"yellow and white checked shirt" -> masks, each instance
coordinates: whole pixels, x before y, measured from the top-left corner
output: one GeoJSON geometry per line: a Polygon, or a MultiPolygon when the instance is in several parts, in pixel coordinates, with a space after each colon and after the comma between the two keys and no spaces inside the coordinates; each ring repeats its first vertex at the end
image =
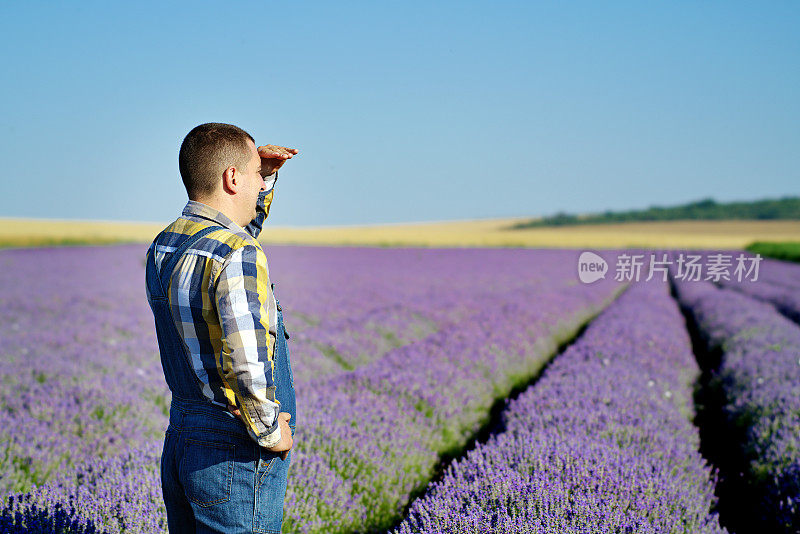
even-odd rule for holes
{"type": "Polygon", "coordinates": [[[179,260],[171,277],[167,291],[173,318],[204,396],[219,406],[233,405],[239,408],[251,436],[261,447],[271,447],[279,442],[281,436],[277,418],[280,408],[274,380],[274,351],[277,332],[277,306],[270,281],[266,255],[256,238],[269,211],[275,188],[260,193],[255,219],[244,229],[219,211],[200,202],[189,200],[183,210],[182,215],[165,229],[161,243],[153,242],[147,252],[147,257],[155,251],[155,264],[160,268],[166,254],[175,250],[174,244],[183,236],[194,233],[208,226],[220,227],[197,241],[179,260]]]}

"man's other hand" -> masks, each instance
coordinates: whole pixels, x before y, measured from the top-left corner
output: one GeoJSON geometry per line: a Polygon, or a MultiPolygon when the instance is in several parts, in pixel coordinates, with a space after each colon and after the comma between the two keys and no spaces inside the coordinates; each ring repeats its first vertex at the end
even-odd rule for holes
{"type": "Polygon", "coordinates": [[[270,175],[276,171],[288,160],[298,153],[299,150],[275,145],[264,145],[257,148],[261,161],[261,173],[262,177],[270,175]]]}
{"type": "Polygon", "coordinates": [[[278,418],[278,422],[281,432],[281,440],[274,446],[266,450],[273,452],[280,452],[282,460],[285,460],[293,446],[293,437],[288,423],[291,417],[291,414],[287,412],[280,412],[278,418]]]}
{"type": "MultiPolygon", "coordinates": [[[[281,459],[285,460],[293,446],[293,439],[290,427],[287,425],[291,417],[291,414],[287,412],[279,412],[278,421],[281,431],[281,440],[274,446],[266,450],[273,452],[281,452],[281,459]]],[[[237,417],[244,423],[244,420],[239,409],[228,404],[228,410],[237,417]]]]}

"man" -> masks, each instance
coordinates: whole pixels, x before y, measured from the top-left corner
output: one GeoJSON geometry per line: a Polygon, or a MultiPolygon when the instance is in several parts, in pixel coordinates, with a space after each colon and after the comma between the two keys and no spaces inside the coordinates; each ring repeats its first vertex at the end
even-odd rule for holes
{"type": "Polygon", "coordinates": [[[277,533],[281,531],[283,504],[296,420],[294,388],[281,307],[269,278],[267,259],[257,237],[272,201],[278,169],[299,151],[273,145],[257,147],[251,135],[234,125],[207,122],[192,129],[184,139],[179,152],[179,170],[189,198],[181,216],[163,230],[152,243],[146,255],[146,284],[148,301],[153,311],[163,371],[172,395],[169,426],[166,431],[161,460],[161,481],[170,532],[244,532],[277,533]]]}

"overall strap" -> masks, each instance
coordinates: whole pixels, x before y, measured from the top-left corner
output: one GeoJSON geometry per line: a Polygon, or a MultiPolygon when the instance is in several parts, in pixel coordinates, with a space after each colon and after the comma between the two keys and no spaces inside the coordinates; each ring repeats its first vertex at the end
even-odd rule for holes
{"type": "Polygon", "coordinates": [[[151,256],[152,266],[159,285],[158,289],[161,291],[161,295],[166,296],[165,288],[168,288],[169,280],[176,265],[186,250],[198,240],[204,236],[223,227],[215,225],[204,228],[193,234],[185,236],[179,243],[175,251],[172,252],[166,263],[162,265],[161,269],[155,268],[155,247],[151,256]]]}

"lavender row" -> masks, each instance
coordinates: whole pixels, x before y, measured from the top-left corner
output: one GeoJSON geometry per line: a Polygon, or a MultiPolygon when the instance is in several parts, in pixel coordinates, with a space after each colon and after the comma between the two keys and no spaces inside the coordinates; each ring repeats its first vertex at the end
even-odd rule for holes
{"type": "Polygon", "coordinates": [[[787,317],[800,325],[800,265],[778,260],[767,259],[762,264],[759,279],[755,282],[721,279],[718,285],[734,289],[757,299],[771,304],[779,311],[787,317]]]}
{"type": "Polygon", "coordinates": [[[763,258],[761,265],[760,278],[767,282],[797,289],[800,289],[800,264],[788,261],[769,258],[763,258]]]}
{"type": "Polygon", "coordinates": [[[779,311],[794,321],[800,324],[800,265],[790,262],[762,257],[755,268],[750,259],[756,259],[756,255],[738,250],[727,251],[719,250],[717,251],[680,251],[685,256],[691,254],[700,256],[700,263],[707,265],[715,262],[723,266],[718,273],[704,271],[701,276],[694,276],[683,266],[681,270],[682,276],[678,275],[678,262],[679,251],[670,251],[669,255],[673,263],[670,267],[678,279],[691,282],[710,281],[722,287],[728,287],[775,306],[779,311]],[[744,268],[739,272],[735,271],[740,256],[745,257],[744,268]]]}
{"type": "MultiPolygon", "coordinates": [[[[700,256],[702,263],[707,264],[715,259],[723,264],[731,263],[728,268],[724,269],[718,274],[706,272],[699,276],[693,276],[683,268],[683,275],[676,278],[691,282],[710,281],[721,287],[731,288],[762,301],[772,304],[776,309],[795,322],[800,323],[800,265],[790,262],[762,257],[757,267],[746,276],[747,272],[736,273],[735,268],[739,255],[746,257],[745,265],[749,268],[752,266],[748,259],[757,257],[754,254],[737,250],[729,251],[682,251],[683,255],[691,254],[700,256]]],[[[678,265],[675,261],[679,255],[678,251],[670,251],[669,255],[673,263],[670,267],[677,276],[678,265]]]]}
{"type": "Polygon", "coordinates": [[[677,282],[676,289],[682,305],[690,309],[708,352],[721,354],[720,365],[711,383],[711,388],[720,390],[723,396],[722,410],[726,425],[726,447],[737,451],[745,466],[742,505],[751,507],[743,516],[751,516],[750,521],[772,532],[795,532],[800,526],[800,408],[800,328],[780,314],[770,305],[730,289],[720,289],[707,282],[677,282]]]}
{"type": "Polygon", "coordinates": [[[800,288],[794,288],[772,283],[766,281],[753,283],[721,280],[719,284],[720,286],[732,289],[754,298],[760,301],[770,304],[777,310],[788,318],[800,325],[800,288]]]}
{"type": "Polygon", "coordinates": [[[664,283],[652,282],[635,284],[590,324],[581,338],[555,359],[538,382],[509,404],[504,413],[505,430],[449,466],[442,481],[432,484],[425,496],[414,502],[405,521],[395,530],[396,534],[425,533],[699,533],[724,532],[714,512],[713,474],[698,451],[699,436],[692,424],[692,384],[699,372],[681,316],[664,283]]]}

